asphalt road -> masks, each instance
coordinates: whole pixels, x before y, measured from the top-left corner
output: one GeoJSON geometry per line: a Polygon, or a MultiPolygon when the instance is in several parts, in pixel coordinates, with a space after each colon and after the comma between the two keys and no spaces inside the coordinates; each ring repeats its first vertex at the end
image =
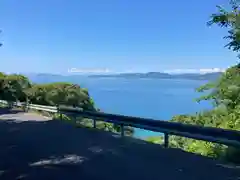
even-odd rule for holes
{"type": "Polygon", "coordinates": [[[225,166],[219,162],[205,157],[185,152],[179,149],[165,149],[159,145],[148,143],[144,141],[131,138],[121,138],[114,134],[98,130],[82,128],[76,128],[62,122],[50,120],[39,115],[15,111],[9,112],[1,110],[0,115],[0,180],[13,180],[17,179],[36,180],[73,180],[77,179],[86,180],[215,180],[240,180],[240,169],[238,168],[225,166]]]}

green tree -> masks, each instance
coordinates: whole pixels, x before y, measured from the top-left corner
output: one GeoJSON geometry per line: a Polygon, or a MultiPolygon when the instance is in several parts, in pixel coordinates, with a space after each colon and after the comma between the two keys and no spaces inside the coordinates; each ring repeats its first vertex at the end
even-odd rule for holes
{"type": "MultiPolygon", "coordinates": [[[[100,110],[95,107],[94,100],[91,98],[87,89],[83,88],[76,84],[61,82],[52,83],[44,84],[35,84],[30,82],[29,79],[22,75],[13,74],[11,75],[7,75],[3,73],[0,73],[0,99],[6,100],[10,102],[17,101],[21,101],[25,102],[27,98],[30,103],[34,104],[54,106],[58,105],[62,105],[77,108],[84,110],[97,112],[100,110]]],[[[64,119],[68,121],[72,121],[72,122],[77,120],[77,123],[87,127],[92,127],[92,119],[84,118],[80,116],[74,117],[70,117],[70,115],[63,115],[64,119]]],[[[114,125],[110,123],[107,123],[103,121],[97,121],[97,128],[113,132],[120,132],[120,129],[118,125],[114,125]]],[[[126,127],[125,131],[127,135],[133,135],[133,128],[126,127]]]]}
{"type": "Polygon", "coordinates": [[[209,26],[214,25],[219,25],[217,26],[228,28],[228,34],[223,38],[228,39],[229,42],[226,45],[226,47],[236,52],[239,52],[240,48],[240,10],[239,5],[240,7],[240,1],[238,0],[231,0],[230,3],[231,10],[226,10],[226,9],[220,6],[217,6],[218,10],[218,12],[211,15],[211,18],[209,22],[207,23],[209,26]]]}
{"type": "MultiPolygon", "coordinates": [[[[236,130],[240,130],[240,63],[228,69],[218,80],[214,82],[210,82],[202,86],[197,89],[198,92],[207,92],[208,94],[197,99],[198,102],[203,100],[207,100],[213,102],[213,109],[211,110],[196,113],[195,115],[178,115],[173,117],[171,121],[174,122],[178,122],[203,126],[207,126],[220,128],[236,130]]],[[[187,151],[192,152],[211,157],[218,158],[233,162],[240,162],[240,150],[234,148],[212,143],[180,137],[174,136],[170,136],[170,146],[173,147],[181,148],[187,151]]],[[[225,46],[235,52],[240,52],[240,20],[239,1],[230,1],[231,9],[227,10],[217,5],[219,12],[212,15],[208,25],[216,24],[220,26],[228,29],[227,36],[223,37],[229,41],[225,46]]],[[[157,143],[162,143],[162,137],[155,138],[151,137],[149,141],[157,143]]]]}
{"type": "Polygon", "coordinates": [[[25,90],[27,90],[31,85],[29,81],[25,76],[21,75],[14,74],[12,75],[6,75],[3,73],[1,73],[0,76],[0,93],[1,99],[7,100],[10,101],[21,101],[25,100],[27,96],[25,90]]]}

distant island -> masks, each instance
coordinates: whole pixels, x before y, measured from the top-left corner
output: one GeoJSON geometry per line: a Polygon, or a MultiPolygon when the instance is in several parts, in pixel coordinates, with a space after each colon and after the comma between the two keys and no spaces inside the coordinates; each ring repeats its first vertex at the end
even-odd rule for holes
{"type": "Polygon", "coordinates": [[[190,73],[176,74],[172,74],[157,72],[150,72],[146,73],[123,73],[119,74],[97,75],[90,75],[87,77],[98,78],[137,78],[141,78],[160,79],[181,79],[198,80],[215,80],[221,76],[222,72],[204,73],[206,74],[194,73],[190,73]]]}
{"type": "Polygon", "coordinates": [[[222,72],[204,73],[206,74],[194,73],[173,74],[172,74],[157,72],[150,72],[146,73],[130,73],[110,74],[100,74],[96,75],[96,74],[92,75],[86,74],[80,74],[62,75],[58,74],[42,73],[37,73],[23,74],[27,76],[31,81],[38,83],[46,83],[62,81],[63,82],[69,82],[78,83],[80,78],[116,78],[137,79],[142,79],[146,78],[151,79],[177,79],[196,80],[200,80],[213,81],[219,78],[222,74],[222,72]]]}

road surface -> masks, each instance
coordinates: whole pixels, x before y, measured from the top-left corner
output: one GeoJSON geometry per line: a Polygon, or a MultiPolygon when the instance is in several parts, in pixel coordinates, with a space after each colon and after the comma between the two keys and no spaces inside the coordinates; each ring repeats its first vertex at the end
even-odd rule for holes
{"type": "Polygon", "coordinates": [[[4,111],[0,113],[0,180],[13,180],[17,179],[30,180],[73,180],[77,179],[86,180],[216,180],[240,180],[240,169],[222,165],[220,162],[201,156],[185,152],[179,149],[166,149],[159,145],[149,143],[144,141],[131,138],[121,138],[114,134],[93,129],[81,128],[76,128],[68,124],[58,121],[49,119],[36,114],[13,111],[10,112],[4,111]]]}

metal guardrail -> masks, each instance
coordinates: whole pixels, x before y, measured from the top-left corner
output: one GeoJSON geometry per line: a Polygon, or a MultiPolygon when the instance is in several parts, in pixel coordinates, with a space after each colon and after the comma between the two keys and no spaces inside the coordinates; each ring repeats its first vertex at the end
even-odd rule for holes
{"type": "MultiPolygon", "coordinates": [[[[13,106],[22,107],[26,109],[27,110],[31,109],[35,110],[39,110],[48,112],[52,112],[56,113],[58,112],[58,108],[55,106],[49,106],[39,105],[33,104],[29,104],[18,102],[13,102],[12,106],[13,104],[13,106]]],[[[9,102],[2,100],[0,100],[0,103],[5,105],[9,105],[9,102]]]]}
{"type": "Polygon", "coordinates": [[[174,122],[170,122],[166,121],[135,117],[119,115],[103,113],[95,112],[82,111],[71,108],[64,108],[60,107],[58,112],[65,114],[71,113],[72,114],[76,114],[80,116],[89,118],[93,119],[93,127],[96,127],[96,121],[99,120],[112,123],[117,124],[121,126],[121,135],[124,136],[124,126],[129,126],[142,129],[149,130],[157,132],[164,133],[164,146],[168,148],[169,140],[169,135],[174,135],[201,140],[232,146],[240,148],[240,132],[238,131],[221,129],[219,128],[205,127],[174,122]]]}
{"type": "MultiPolygon", "coordinates": [[[[174,135],[201,140],[227,145],[235,147],[240,148],[240,132],[238,131],[222,129],[218,128],[206,127],[199,126],[180,123],[149,119],[145,118],[133,117],[120,115],[103,113],[97,112],[84,111],[74,108],[65,107],[45,106],[33,104],[26,105],[30,109],[35,109],[50,112],[60,113],[60,118],[62,118],[62,113],[71,116],[79,116],[88,118],[93,119],[93,128],[96,128],[96,121],[103,121],[113,123],[121,126],[121,136],[124,136],[124,127],[127,126],[149,130],[157,132],[164,133],[164,146],[167,147],[169,146],[169,135],[174,135]]],[[[24,103],[15,103],[15,105],[20,106],[26,106],[24,103]]],[[[6,101],[4,102],[0,100],[0,103],[7,103],[6,101]]]]}
{"type": "Polygon", "coordinates": [[[53,106],[46,106],[33,104],[29,104],[28,106],[27,104],[27,108],[31,109],[44,111],[48,112],[52,112],[57,113],[58,111],[57,107],[53,106]]]}

